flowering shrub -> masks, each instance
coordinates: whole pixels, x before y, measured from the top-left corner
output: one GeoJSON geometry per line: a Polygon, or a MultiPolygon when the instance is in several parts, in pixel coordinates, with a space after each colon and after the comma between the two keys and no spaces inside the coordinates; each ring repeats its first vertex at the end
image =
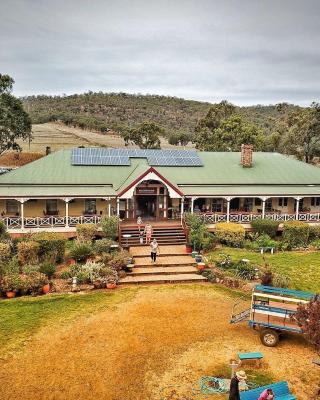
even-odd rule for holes
{"type": "Polygon", "coordinates": [[[215,237],[222,243],[232,247],[241,247],[244,241],[245,237],[245,230],[243,226],[239,224],[228,222],[230,223],[224,222],[220,222],[222,223],[217,223],[215,229],[215,237]]]}
{"type": "Polygon", "coordinates": [[[88,242],[92,241],[95,236],[96,232],[97,229],[95,224],[78,224],[77,226],[76,224],[76,229],[77,237],[78,241],[83,242],[88,242]]]}
{"type": "Polygon", "coordinates": [[[38,255],[40,247],[39,243],[38,243],[34,241],[23,241],[19,243],[18,244],[17,248],[18,252],[18,260],[21,265],[28,264],[37,264],[39,260],[38,255]]]}

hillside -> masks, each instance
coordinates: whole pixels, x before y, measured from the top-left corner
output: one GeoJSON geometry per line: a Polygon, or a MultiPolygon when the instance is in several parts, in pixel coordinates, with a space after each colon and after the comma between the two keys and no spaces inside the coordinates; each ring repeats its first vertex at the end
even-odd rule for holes
{"type": "MultiPolygon", "coordinates": [[[[30,96],[22,99],[25,109],[30,115],[34,124],[38,124],[60,120],[66,124],[80,127],[84,129],[95,130],[105,133],[112,130],[117,132],[126,127],[133,126],[146,120],[152,120],[163,126],[168,134],[177,131],[192,132],[199,119],[203,117],[209,109],[211,104],[209,103],[164,96],[118,93],[96,93],[90,92],[83,94],[76,94],[68,96],[30,96]]],[[[277,114],[275,105],[265,106],[258,105],[249,107],[239,107],[237,111],[249,120],[259,125],[268,133],[272,129],[273,121],[277,114]]]]}

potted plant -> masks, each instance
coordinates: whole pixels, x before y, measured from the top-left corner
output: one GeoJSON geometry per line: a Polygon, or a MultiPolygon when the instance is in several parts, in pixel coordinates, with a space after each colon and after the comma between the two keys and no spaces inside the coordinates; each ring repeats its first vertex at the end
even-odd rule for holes
{"type": "Polygon", "coordinates": [[[201,263],[202,261],[202,256],[200,254],[196,254],[195,259],[195,260],[197,263],[201,263]]]}
{"type": "Polygon", "coordinates": [[[192,245],[189,243],[187,243],[186,246],[186,253],[191,254],[192,252],[192,245]]]}
{"type": "Polygon", "coordinates": [[[106,288],[109,289],[115,289],[117,287],[117,283],[115,281],[109,280],[108,282],[107,280],[106,288]]]}
{"type": "Polygon", "coordinates": [[[206,267],[205,263],[201,262],[200,261],[197,265],[197,267],[199,271],[203,271],[206,267]]]}
{"type": "Polygon", "coordinates": [[[50,289],[50,283],[46,283],[48,284],[43,285],[42,289],[42,293],[45,294],[49,293],[50,289]]]}
{"type": "Polygon", "coordinates": [[[20,276],[17,274],[10,274],[12,275],[7,275],[3,277],[1,284],[1,292],[2,290],[6,294],[7,298],[14,298],[21,287],[21,283],[20,276]]]}

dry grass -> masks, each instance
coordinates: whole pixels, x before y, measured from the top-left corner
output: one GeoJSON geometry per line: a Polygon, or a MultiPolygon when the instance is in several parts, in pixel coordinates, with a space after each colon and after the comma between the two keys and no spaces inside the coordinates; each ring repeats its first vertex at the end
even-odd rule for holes
{"type": "MultiPolygon", "coordinates": [[[[191,389],[197,386],[198,379],[204,375],[209,375],[239,351],[261,351],[265,354],[266,371],[280,379],[286,379],[300,400],[309,400],[317,381],[318,367],[312,366],[311,361],[314,355],[301,338],[290,336],[274,349],[263,347],[260,343],[257,335],[245,325],[232,326],[228,324],[230,309],[234,301],[227,291],[218,290],[216,286],[201,285],[153,286],[139,290],[136,295],[112,308],[100,310],[88,317],[83,317],[67,324],[53,323],[42,329],[26,347],[24,351],[0,363],[0,384],[3,398],[32,399],[83,399],[130,400],[195,399],[191,389]]],[[[197,395],[197,399],[209,398],[197,395]]],[[[121,290],[113,295],[120,296],[121,290]]]]}
{"type": "Polygon", "coordinates": [[[44,153],[32,152],[9,152],[2,154],[0,157],[0,165],[2,166],[13,167],[17,167],[22,166],[38,159],[44,156],[44,153]]]}
{"type": "MultiPolygon", "coordinates": [[[[32,130],[33,139],[29,146],[28,142],[19,141],[20,146],[22,147],[23,151],[40,152],[45,152],[46,146],[51,146],[53,152],[64,148],[68,148],[80,146],[100,146],[117,148],[125,146],[124,140],[118,135],[109,133],[105,135],[97,132],[89,131],[78,128],[69,127],[60,123],[46,123],[44,124],[33,125],[32,130]]],[[[168,143],[164,138],[161,138],[161,148],[176,148],[168,143]]],[[[136,146],[128,146],[132,148],[136,146]]]]}

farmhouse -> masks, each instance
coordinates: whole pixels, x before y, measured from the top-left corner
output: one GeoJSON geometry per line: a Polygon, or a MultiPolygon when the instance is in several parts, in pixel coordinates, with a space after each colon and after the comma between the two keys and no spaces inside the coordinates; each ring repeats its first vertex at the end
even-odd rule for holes
{"type": "Polygon", "coordinates": [[[243,145],[240,152],[198,152],[194,150],[150,150],[128,149],[84,148],[64,149],[0,176],[0,209],[1,217],[10,232],[22,233],[42,229],[61,231],[74,231],[77,223],[99,223],[102,216],[118,215],[123,222],[135,221],[139,215],[143,220],[164,221],[173,220],[182,221],[184,212],[199,213],[212,228],[216,222],[227,221],[249,224],[252,220],[264,218],[280,221],[297,220],[313,223],[320,222],[320,169],[277,153],[254,152],[251,145],[243,145]]]}

